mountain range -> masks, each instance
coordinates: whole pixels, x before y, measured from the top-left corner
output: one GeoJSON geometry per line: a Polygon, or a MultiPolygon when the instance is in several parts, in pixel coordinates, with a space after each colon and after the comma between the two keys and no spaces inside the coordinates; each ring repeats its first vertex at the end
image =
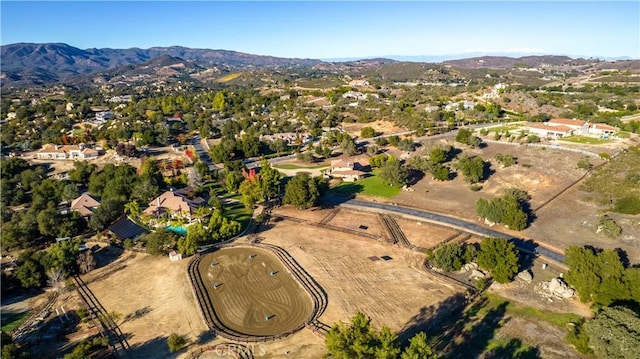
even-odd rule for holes
{"type": "MultiPolygon", "coordinates": [[[[330,62],[314,59],[286,58],[250,54],[226,50],[197,49],[178,46],[164,47],[118,49],[102,48],[81,49],[62,43],[18,43],[1,46],[0,54],[0,79],[2,87],[21,87],[51,84],[91,74],[106,73],[108,77],[125,74],[144,74],[152,69],[169,68],[169,72],[177,69],[177,62],[181,62],[180,66],[195,71],[223,68],[233,70],[260,68],[271,68],[280,69],[304,67],[332,67],[330,62]],[[160,57],[147,66],[140,66],[160,57]]],[[[551,65],[560,65],[575,61],[571,57],[563,56],[542,55],[538,56],[511,57],[503,56],[488,56],[458,59],[439,59],[435,57],[423,57],[424,61],[416,61],[410,57],[395,60],[384,58],[368,60],[353,60],[345,63],[359,64],[367,61],[382,64],[396,63],[398,60],[420,62],[435,62],[462,68],[488,68],[503,69],[525,65],[529,67],[536,67],[544,64],[551,65]]]]}

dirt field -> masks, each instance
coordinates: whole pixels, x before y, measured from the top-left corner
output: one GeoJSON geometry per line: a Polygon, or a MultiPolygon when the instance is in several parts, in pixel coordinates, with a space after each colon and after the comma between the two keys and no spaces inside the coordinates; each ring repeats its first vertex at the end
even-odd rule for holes
{"type": "Polygon", "coordinates": [[[381,134],[389,134],[408,131],[406,129],[399,127],[390,121],[378,120],[373,122],[367,123],[343,123],[342,126],[345,131],[349,133],[352,137],[357,136],[359,137],[361,129],[365,127],[371,127],[377,132],[381,134]]]}
{"type": "Polygon", "coordinates": [[[207,293],[221,322],[230,329],[248,335],[266,336],[277,335],[291,331],[303,324],[311,316],[312,306],[311,299],[301,286],[287,271],[282,263],[271,252],[257,248],[238,247],[222,249],[206,255],[197,268],[207,284],[207,293]],[[215,282],[218,288],[213,288],[215,282]]]}
{"type": "Polygon", "coordinates": [[[428,306],[437,306],[439,302],[452,295],[460,292],[460,288],[454,288],[435,279],[421,269],[424,255],[395,246],[388,245],[369,239],[361,239],[351,235],[285,220],[277,223],[275,227],[259,235],[266,237],[264,242],[281,246],[291,254],[326,291],[329,299],[328,308],[320,318],[321,321],[330,325],[340,320],[345,321],[352,317],[357,311],[362,311],[371,317],[374,327],[379,329],[383,324],[398,332],[409,324],[411,318],[428,306]],[[390,260],[386,261],[379,258],[386,255],[391,256],[390,260]],[[369,260],[373,256],[377,256],[378,260],[369,260]]]}
{"type": "Polygon", "coordinates": [[[191,342],[195,342],[206,336],[208,331],[194,298],[186,268],[189,260],[170,262],[167,257],[154,257],[143,254],[125,255],[121,260],[122,267],[117,263],[94,271],[85,279],[89,287],[108,312],[116,312],[122,317],[117,323],[124,334],[128,336],[128,341],[131,347],[129,357],[156,358],[170,356],[166,342],[171,332],[183,335],[191,342]]]}
{"type": "Polygon", "coordinates": [[[537,212],[537,220],[522,233],[531,238],[539,238],[552,245],[563,249],[571,245],[581,246],[586,245],[591,245],[595,247],[612,249],[619,248],[625,250],[631,263],[640,263],[640,220],[638,216],[615,214],[609,214],[623,229],[622,235],[616,241],[596,232],[598,219],[600,215],[600,208],[595,203],[579,199],[588,194],[573,188],[537,212]]]}
{"type": "Polygon", "coordinates": [[[461,233],[453,229],[420,221],[416,221],[394,216],[394,218],[411,244],[422,247],[429,248],[434,247],[439,243],[448,238],[461,233]]]}

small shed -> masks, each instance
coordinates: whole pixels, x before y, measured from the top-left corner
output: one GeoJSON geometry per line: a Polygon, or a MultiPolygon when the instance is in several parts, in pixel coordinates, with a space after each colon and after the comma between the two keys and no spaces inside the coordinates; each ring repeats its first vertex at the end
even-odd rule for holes
{"type": "Polygon", "coordinates": [[[175,251],[171,251],[169,254],[169,257],[170,261],[174,262],[179,261],[182,259],[182,254],[179,253],[175,251]]]}

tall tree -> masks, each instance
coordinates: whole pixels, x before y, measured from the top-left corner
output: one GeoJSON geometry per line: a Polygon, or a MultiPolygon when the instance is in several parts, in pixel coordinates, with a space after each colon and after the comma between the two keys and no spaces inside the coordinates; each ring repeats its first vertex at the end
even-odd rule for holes
{"type": "Polygon", "coordinates": [[[477,260],[479,266],[490,271],[494,279],[500,283],[507,283],[517,274],[518,270],[519,253],[514,244],[514,243],[504,238],[485,238],[480,244],[480,251],[477,260]]]}
{"type": "Polygon", "coordinates": [[[284,204],[289,204],[300,209],[306,209],[315,205],[321,195],[315,179],[310,177],[307,173],[299,173],[286,184],[283,200],[284,204]]]}
{"type": "Polygon", "coordinates": [[[427,341],[427,337],[424,332],[420,332],[410,339],[410,344],[404,351],[401,355],[401,359],[437,359],[438,355],[434,353],[432,349],[429,345],[427,341]]]}

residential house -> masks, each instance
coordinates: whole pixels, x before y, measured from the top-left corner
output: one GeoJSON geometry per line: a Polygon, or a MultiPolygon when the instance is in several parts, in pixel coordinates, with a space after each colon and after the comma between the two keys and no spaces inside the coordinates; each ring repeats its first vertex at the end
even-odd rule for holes
{"type": "Polygon", "coordinates": [[[557,119],[552,119],[545,123],[550,126],[564,126],[568,127],[572,129],[572,133],[576,135],[588,135],[589,131],[589,125],[587,121],[578,120],[572,119],[559,118],[557,119]]]}
{"type": "Polygon", "coordinates": [[[205,203],[204,199],[194,194],[192,186],[176,190],[170,190],[165,192],[149,203],[149,207],[143,211],[144,214],[151,215],[158,217],[166,215],[169,216],[180,216],[188,218],[190,220],[196,209],[205,203]]]}
{"type": "Polygon", "coordinates": [[[100,202],[94,198],[86,192],[85,192],[71,202],[71,206],[70,209],[79,213],[84,217],[88,217],[92,215],[96,209],[100,206],[100,202]]]}
{"type": "Polygon", "coordinates": [[[77,145],[66,145],[62,146],[49,144],[42,148],[37,154],[37,159],[48,159],[59,160],[72,159],[76,160],[89,159],[98,157],[98,151],[88,148],[83,144],[77,145]]]}
{"type": "Polygon", "coordinates": [[[615,127],[610,126],[605,124],[597,123],[598,124],[594,123],[589,126],[589,134],[595,136],[603,138],[607,138],[611,137],[614,133],[618,131],[619,130],[615,127]]]}
{"type": "Polygon", "coordinates": [[[332,160],[330,168],[326,173],[327,176],[334,178],[341,178],[345,181],[350,182],[354,182],[364,178],[367,171],[370,171],[370,164],[368,158],[365,156],[361,156],[357,157],[352,157],[336,160],[332,160]]]}
{"type": "Polygon", "coordinates": [[[367,95],[360,92],[352,91],[346,91],[342,96],[343,98],[348,99],[365,100],[367,99],[367,95]]]}
{"type": "Polygon", "coordinates": [[[559,138],[564,137],[571,136],[573,132],[573,129],[567,126],[562,125],[558,125],[552,126],[547,124],[541,123],[528,123],[525,127],[529,132],[538,135],[542,137],[554,137],[559,138]]]}
{"type": "Polygon", "coordinates": [[[353,80],[349,82],[349,85],[353,87],[369,86],[370,82],[364,79],[359,79],[361,80],[353,80]]]}

